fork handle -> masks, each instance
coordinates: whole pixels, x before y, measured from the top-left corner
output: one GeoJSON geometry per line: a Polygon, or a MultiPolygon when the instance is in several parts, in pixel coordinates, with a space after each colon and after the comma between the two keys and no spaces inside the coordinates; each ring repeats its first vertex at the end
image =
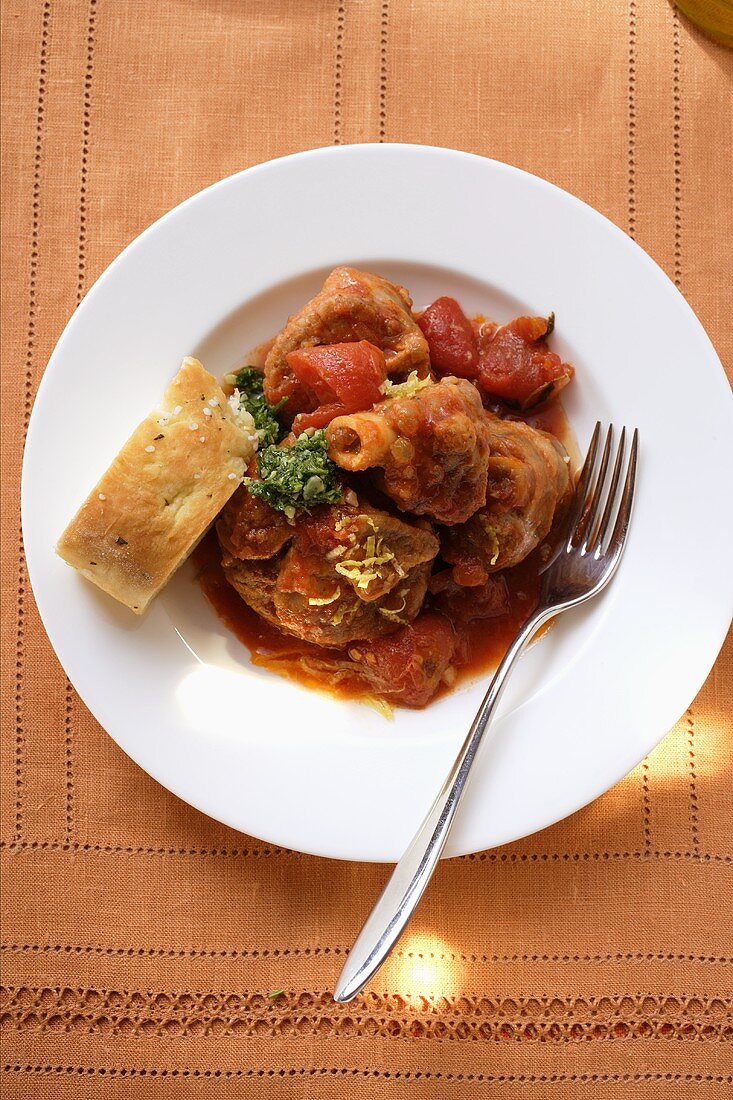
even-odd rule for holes
{"type": "Polygon", "coordinates": [[[334,999],[339,1002],[349,1001],[360,992],[387,958],[409,921],[428,883],[439,860],[467,785],[477,753],[500,699],[510,672],[518,658],[535,633],[557,610],[540,609],[524,624],[512,642],[498,667],[471,727],[451,769],[426,816],[406,851],[396,865],[380,896],[364,924],[350,952],[335,989],[334,999]]]}

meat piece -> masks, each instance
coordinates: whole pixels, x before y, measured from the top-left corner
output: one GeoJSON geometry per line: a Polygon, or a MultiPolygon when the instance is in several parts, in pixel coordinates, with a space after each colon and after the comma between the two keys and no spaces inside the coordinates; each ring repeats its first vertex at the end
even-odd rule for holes
{"type": "Polygon", "coordinates": [[[428,703],[438,689],[452,660],[456,643],[454,632],[448,620],[441,615],[424,611],[412,624],[401,629],[388,637],[350,647],[349,655],[358,667],[360,674],[380,696],[410,707],[421,707],[428,703]]]}
{"type": "Polygon", "coordinates": [[[338,415],[369,408],[382,397],[380,388],[387,375],[384,353],[366,340],[357,342],[318,346],[287,353],[287,362],[297,377],[318,404],[315,412],[298,414],[293,424],[293,430],[297,435],[309,427],[322,428],[338,415]]]}
{"type": "Polygon", "coordinates": [[[449,297],[439,297],[418,317],[418,324],[425,335],[428,343],[431,366],[434,371],[442,376],[448,374],[475,380],[478,373],[479,356],[476,332],[457,301],[449,297]]]}
{"type": "Polygon", "coordinates": [[[476,620],[496,618],[509,614],[511,607],[509,595],[505,577],[497,575],[489,576],[484,583],[476,586],[466,587],[457,584],[446,570],[447,576],[445,581],[440,573],[440,586],[434,586],[435,577],[431,578],[430,589],[432,594],[431,605],[443,614],[454,624],[468,623],[476,620]]]}
{"type": "Polygon", "coordinates": [[[270,622],[277,623],[274,603],[278,573],[278,558],[262,560],[244,559],[233,557],[223,548],[222,557],[222,566],[225,576],[246,603],[260,616],[270,622]]]}
{"type": "MultiPolygon", "coordinates": [[[[223,509],[216,525],[217,535],[222,548],[233,558],[252,560],[267,559],[278,553],[294,535],[294,528],[287,520],[284,513],[273,508],[265,501],[249,493],[245,486],[240,486],[223,509]]],[[[256,464],[252,462],[248,471],[251,476],[256,476],[256,464]]]]}
{"type": "Polygon", "coordinates": [[[296,375],[286,358],[289,353],[300,348],[367,340],[385,353],[388,372],[392,375],[406,375],[413,369],[424,375],[428,370],[428,350],[426,342],[411,313],[412,302],[407,290],[376,275],[341,266],[330,273],[319,293],[291,318],[275,340],[266,358],[264,391],[269,404],[275,404],[284,397],[289,398],[281,414],[290,421],[296,414],[315,411],[318,402],[296,375]]]}
{"type": "Polygon", "coordinates": [[[574,376],[574,368],[548,349],[546,339],[554,325],[554,318],[520,317],[494,330],[487,328],[480,338],[480,359],[477,384],[483,392],[525,410],[556,395],[574,376]]]}
{"type": "Polygon", "coordinates": [[[487,423],[479,394],[472,383],[448,376],[437,383],[428,383],[409,396],[387,397],[370,411],[336,418],[326,430],[330,458],[349,472],[376,469],[375,480],[379,488],[403,510],[431,517],[443,524],[456,524],[466,520],[485,500],[489,451],[487,423]]]}
{"type": "Polygon", "coordinates": [[[454,565],[453,576],[458,585],[482,585],[490,574],[517,564],[530,554],[548,534],[558,507],[563,507],[571,491],[569,464],[563,447],[555,437],[521,422],[504,420],[486,412],[491,455],[488,462],[488,486],[485,506],[463,524],[444,531],[441,540],[441,552],[444,560],[454,565]]]}
{"type": "MultiPolygon", "coordinates": [[[[300,592],[285,591],[282,585],[292,583],[293,570],[282,570],[278,578],[275,605],[278,626],[284,631],[321,646],[342,647],[357,639],[374,638],[397,630],[401,622],[410,622],[418,613],[422,605],[430,572],[430,564],[415,567],[406,577],[404,583],[395,593],[393,599],[386,595],[376,603],[365,603],[353,589],[344,586],[333,588],[327,606],[313,606],[311,598],[300,592]],[[381,615],[381,611],[390,611],[388,616],[381,615]],[[337,599],[331,599],[338,592],[337,599]]],[[[324,591],[326,576],[322,573],[311,586],[311,591],[324,591]]]]}
{"type": "MultiPolygon", "coordinates": [[[[338,587],[345,596],[350,588],[361,603],[370,604],[392,593],[401,593],[402,581],[418,566],[431,562],[437,552],[438,541],[427,525],[411,524],[362,502],[357,508],[326,508],[299,523],[293,545],[282,565],[278,586],[281,592],[321,599],[332,595],[338,587]]],[[[409,619],[399,607],[399,601],[394,600],[389,605],[398,617],[409,619]]]]}
{"type": "Polygon", "coordinates": [[[322,646],[342,647],[357,639],[373,638],[397,629],[417,616],[425,595],[432,562],[438,550],[438,540],[427,525],[410,524],[359,501],[356,505],[321,506],[309,517],[301,517],[291,529],[291,545],[265,562],[233,557],[226,549],[221,562],[228,580],[255,611],[287,633],[322,646]]]}

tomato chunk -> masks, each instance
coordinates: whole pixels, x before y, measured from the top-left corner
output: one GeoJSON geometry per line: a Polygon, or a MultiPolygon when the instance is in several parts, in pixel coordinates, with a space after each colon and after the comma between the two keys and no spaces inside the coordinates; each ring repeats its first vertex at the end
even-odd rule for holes
{"type": "Polygon", "coordinates": [[[484,393],[501,399],[525,410],[556,395],[574,376],[574,368],[546,347],[545,338],[552,329],[552,320],[539,317],[520,317],[488,334],[481,347],[477,384],[484,393]]]}
{"type": "Polygon", "coordinates": [[[422,707],[434,696],[452,659],[456,643],[455,634],[448,620],[438,613],[422,612],[413,623],[390,635],[368,642],[356,642],[349,648],[349,656],[358,664],[359,672],[380,695],[407,706],[422,707]]]}
{"type": "Polygon", "coordinates": [[[289,352],[286,359],[296,377],[313,396],[319,407],[314,412],[301,414],[293,425],[297,434],[308,427],[323,427],[338,415],[368,409],[382,397],[380,389],[387,375],[384,353],[368,341],[363,340],[358,342],[316,346],[289,352]]]}
{"type": "Polygon", "coordinates": [[[339,416],[354,410],[349,409],[340,402],[333,402],[319,406],[313,413],[301,413],[295,418],[292,428],[296,436],[311,427],[317,429],[325,427],[334,419],[339,416]]]}
{"type": "Polygon", "coordinates": [[[435,372],[442,375],[449,374],[470,379],[477,378],[479,363],[479,352],[474,328],[457,301],[450,297],[444,296],[435,300],[418,319],[417,323],[422,330],[428,343],[431,365],[435,372]]]}

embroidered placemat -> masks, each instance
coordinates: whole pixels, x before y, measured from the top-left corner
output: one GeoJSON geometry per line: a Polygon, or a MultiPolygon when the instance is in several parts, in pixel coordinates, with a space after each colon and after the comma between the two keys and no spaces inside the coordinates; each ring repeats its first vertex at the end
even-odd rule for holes
{"type": "Polygon", "coordinates": [[[384,880],[385,868],[325,861],[277,849],[219,826],[169,795],[130,762],[91,718],[56,661],[40,624],[22,559],[17,502],[23,440],[36,386],[65,322],[98,274],[141,229],[181,200],[222,176],[274,156],[334,142],[409,141],[458,147],[508,161],[554,181],[594,205],[639,241],[666,270],[700,316],[729,369],[733,364],[730,313],[733,227],[731,109],[733,54],[706,39],[664,0],[549,0],[544,4],[504,0],[23,0],[5,5],[3,83],[3,668],[2,797],[4,1095],[8,1097],[277,1097],[572,1098],[726,1097],[733,1087],[732,647],[726,647],[700,696],[656,751],[612,791],[565,822],[522,842],[442,865],[410,931],[370,992],[348,1006],[334,1006],[329,993],[358,926],[384,880]]]}

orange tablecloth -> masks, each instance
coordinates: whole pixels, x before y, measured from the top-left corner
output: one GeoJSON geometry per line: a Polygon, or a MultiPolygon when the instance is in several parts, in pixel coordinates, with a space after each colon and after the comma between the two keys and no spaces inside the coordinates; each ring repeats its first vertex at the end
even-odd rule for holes
{"type": "Polygon", "coordinates": [[[731,647],[725,651],[700,696],[658,749],[611,792],[574,817],[518,844],[443,864],[409,934],[370,992],[350,1006],[334,1006],[329,993],[356,929],[385,876],[385,868],[311,859],[229,831],[188,808],[140,772],[98,727],[68,683],[45,638],[28,584],[19,538],[17,492],[23,437],[38,380],[66,320],[98,274],[140,230],[179,201],[220,177],[268,158],[329,142],[410,141],[454,146],[506,160],[554,181],[599,208],[652,252],[697,311],[729,368],[733,360],[730,317],[733,153],[730,110],[732,54],[704,38],[663,0],[517,2],[468,0],[23,0],[5,5],[4,82],[3,661],[2,811],[4,892],[3,1003],[6,1097],[362,1097],[622,1098],[730,1096],[733,1074],[731,647]]]}

